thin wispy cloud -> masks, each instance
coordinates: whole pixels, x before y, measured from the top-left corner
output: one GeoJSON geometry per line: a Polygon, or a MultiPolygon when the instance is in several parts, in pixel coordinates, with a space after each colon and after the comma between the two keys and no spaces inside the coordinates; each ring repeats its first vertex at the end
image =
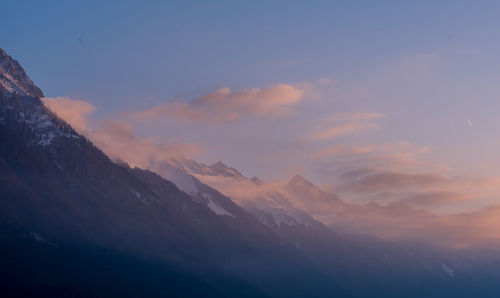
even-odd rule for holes
{"type": "Polygon", "coordinates": [[[312,133],[308,140],[315,141],[319,141],[328,140],[360,132],[379,129],[379,125],[373,122],[383,117],[383,114],[373,113],[361,113],[357,112],[351,113],[343,112],[341,113],[334,113],[321,118],[317,121],[317,128],[312,133]]]}
{"type": "MultiPolygon", "coordinates": [[[[325,223],[338,224],[341,217],[344,227],[371,233],[379,237],[425,239],[449,246],[466,246],[486,242],[491,243],[500,236],[484,223],[496,222],[497,209],[492,208],[467,215],[436,217],[422,211],[408,217],[408,206],[430,210],[472,202],[498,193],[498,178],[465,177],[449,175],[448,168],[419,161],[419,156],[428,153],[430,149],[424,146],[416,146],[408,142],[398,142],[385,144],[351,145],[347,143],[328,146],[319,151],[312,151],[309,157],[322,165],[321,176],[331,179],[331,190],[342,198],[352,202],[363,202],[362,199],[388,204],[390,212],[400,215],[389,219],[379,205],[361,206],[361,212],[367,208],[375,208],[375,212],[360,218],[347,218],[341,213],[332,212],[338,207],[329,205],[330,199],[307,205],[311,213],[325,223]],[[449,233],[449,237],[440,238],[436,231],[449,233]],[[464,225],[465,218],[473,218],[472,224],[464,225]]],[[[133,166],[157,171],[163,163],[176,159],[193,157],[205,149],[203,145],[172,140],[168,141],[138,135],[130,124],[121,119],[93,120],[91,129],[89,119],[96,108],[88,102],[66,98],[48,98],[43,100],[45,105],[87,137],[99,148],[113,159],[123,161],[133,166]]],[[[282,189],[287,181],[279,180],[259,186],[249,181],[237,181],[216,177],[197,177],[203,181],[211,185],[243,204],[254,198],[262,197],[276,189],[282,189]]],[[[341,126],[348,124],[369,124],[382,117],[375,115],[345,114],[330,118],[330,122],[341,126]]],[[[348,128],[346,133],[354,133],[348,128]]]]}
{"type": "Polygon", "coordinates": [[[132,113],[132,119],[142,121],[161,121],[163,118],[174,117],[178,119],[203,123],[229,123],[234,122],[244,117],[262,117],[275,118],[287,115],[291,112],[291,108],[303,99],[304,91],[290,85],[283,84],[261,89],[257,88],[245,90],[232,91],[230,88],[221,88],[216,91],[194,99],[188,102],[171,101],[159,106],[149,109],[132,113]]]}
{"type": "Polygon", "coordinates": [[[333,126],[328,128],[322,129],[313,133],[309,139],[315,141],[327,140],[363,131],[374,130],[379,128],[378,124],[370,123],[347,123],[345,124],[341,124],[333,126]]]}
{"type": "Polygon", "coordinates": [[[325,148],[313,154],[312,157],[317,158],[321,158],[343,156],[361,156],[369,154],[373,154],[400,155],[410,156],[418,153],[422,153],[429,152],[430,148],[424,146],[416,147],[409,147],[407,143],[401,142],[396,144],[374,145],[356,145],[338,144],[331,146],[325,148]],[[406,151],[397,151],[394,149],[406,147],[406,151]]]}
{"type": "Polygon", "coordinates": [[[313,157],[319,161],[318,173],[324,177],[330,177],[331,185],[329,189],[354,202],[363,203],[375,201],[385,204],[399,202],[407,204],[416,208],[422,208],[440,213],[458,212],[481,202],[482,205],[494,202],[496,195],[500,190],[496,179],[491,177],[485,178],[470,176],[461,176],[444,164],[423,161],[422,156],[430,152],[430,148],[423,146],[414,146],[409,143],[402,142],[393,144],[381,145],[352,146],[341,144],[328,147],[316,153],[313,157]]]}
{"type": "Polygon", "coordinates": [[[420,188],[431,186],[440,185],[451,182],[448,177],[432,174],[420,174],[402,173],[382,171],[372,171],[368,170],[364,172],[360,171],[345,173],[340,177],[346,180],[350,180],[347,184],[343,186],[344,190],[360,192],[365,192],[386,191],[390,189],[397,189],[420,188]]]}
{"type": "Polygon", "coordinates": [[[94,121],[92,131],[89,125],[89,117],[96,108],[88,102],[66,98],[44,99],[45,104],[91,140],[108,155],[115,159],[123,160],[134,166],[152,169],[159,162],[182,156],[194,157],[225,138],[249,135],[256,138],[254,143],[236,144],[233,151],[249,145],[258,146],[260,150],[244,158],[277,161],[276,154],[281,157],[281,161],[289,164],[291,159],[298,166],[310,164],[316,165],[317,173],[322,179],[321,185],[327,185],[344,197],[355,202],[368,202],[373,200],[385,203],[400,201],[416,207],[430,209],[451,206],[478,198],[491,197],[496,188],[489,184],[484,188],[480,181],[474,182],[472,178],[460,178],[455,174],[451,175],[448,167],[438,162],[423,162],[421,156],[430,152],[430,147],[413,145],[409,142],[379,143],[363,142],[366,133],[382,129],[378,122],[387,117],[381,113],[371,112],[342,112],[328,113],[324,116],[311,119],[303,116],[282,118],[300,108],[308,108],[325,103],[320,101],[305,101],[305,88],[300,88],[295,85],[279,85],[271,87],[232,91],[226,88],[200,97],[188,102],[169,102],[161,106],[102,121],[94,121]],[[172,124],[182,128],[185,136],[190,130],[197,131],[201,129],[211,132],[210,142],[193,142],[187,139],[143,137],[134,132],[133,123],[146,122],[148,126],[161,127],[164,119],[182,120],[172,124]],[[279,119],[283,125],[277,131],[255,128],[255,123],[244,125],[245,121],[237,121],[245,118],[256,118],[279,119]],[[280,143],[275,138],[283,135],[293,137],[280,143]],[[340,137],[356,136],[356,142],[340,137]],[[265,144],[266,139],[273,139],[274,144],[265,144]],[[279,152],[266,150],[274,147],[278,148],[279,152]],[[190,126],[184,126],[183,121],[189,122],[190,126]],[[212,124],[231,124],[227,125],[205,125],[212,124]],[[219,135],[220,130],[226,135],[219,135]]]}
{"type": "Polygon", "coordinates": [[[373,113],[336,113],[325,117],[321,120],[328,122],[332,122],[361,121],[374,120],[378,119],[383,118],[383,114],[373,113]]]}
{"type": "Polygon", "coordinates": [[[429,192],[425,192],[407,196],[399,201],[404,202],[416,207],[422,208],[431,207],[453,203],[472,200],[478,197],[474,195],[467,193],[454,192],[444,191],[433,191],[429,192]]]}

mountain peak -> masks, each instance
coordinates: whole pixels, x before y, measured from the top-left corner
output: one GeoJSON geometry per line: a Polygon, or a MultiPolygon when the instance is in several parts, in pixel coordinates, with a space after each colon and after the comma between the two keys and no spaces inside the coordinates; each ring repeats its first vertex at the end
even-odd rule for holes
{"type": "Polygon", "coordinates": [[[34,84],[17,61],[7,54],[4,50],[0,48],[0,94],[4,94],[8,96],[11,96],[15,94],[22,96],[44,97],[43,92],[36,86],[34,84]]]}
{"type": "Polygon", "coordinates": [[[302,176],[297,174],[297,175],[294,176],[288,183],[289,186],[314,186],[311,182],[307,180],[302,176]]]}
{"type": "Polygon", "coordinates": [[[228,166],[221,161],[219,161],[211,165],[209,166],[211,167],[223,167],[227,168],[228,166]]]}
{"type": "Polygon", "coordinates": [[[229,177],[242,178],[244,177],[239,171],[233,168],[228,166],[221,161],[219,161],[209,166],[210,171],[209,175],[222,176],[229,177]]]}
{"type": "Polygon", "coordinates": [[[80,137],[69,125],[60,119],[43,105],[40,99],[43,95],[42,91],[34,85],[19,63],[0,49],[0,124],[13,130],[21,133],[29,143],[44,146],[50,145],[56,139],[62,138],[79,139],[80,137]]]}
{"type": "Polygon", "coordinates": [[[250,178],[251,181],[257,185],[263,185],[264,183],[264,181],[259,178],[255,176],[251,177],[253,178],[250,178]]]}

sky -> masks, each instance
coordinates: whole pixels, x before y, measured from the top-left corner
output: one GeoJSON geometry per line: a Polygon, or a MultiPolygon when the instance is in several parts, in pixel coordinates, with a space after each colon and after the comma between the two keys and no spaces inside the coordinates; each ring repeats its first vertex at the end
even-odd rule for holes
{"type": "Polygon", "coordinates": [[[481,208],[499,203],[497,182],[500,175],[499,137],[500,112],[500,22],[498,1],[113,1],[52,1],[50,6],[41,1],[7,1],[2,1],[2,10],[10,12],[0,17],[0,47],[20,62],[47,98],[59,98],[59,103],[76,110],[69,114],[83,127],[116,133],[119,127],[148,143],[177,146],[184,154],[206,163],[222,160],[248,176],[257,176],[268,181],[287,179],[298,173],[353,202],[377,201],[383,203],[401,200],[438,212],[450,213],[481,208]]]}

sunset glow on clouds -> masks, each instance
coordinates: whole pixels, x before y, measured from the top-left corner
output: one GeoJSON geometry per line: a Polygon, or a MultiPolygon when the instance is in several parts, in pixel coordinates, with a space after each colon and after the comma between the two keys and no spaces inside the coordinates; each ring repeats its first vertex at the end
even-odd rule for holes
{"type": "MultiPolygon", "coordinates": [[[[465,90],[452,82],[446,71],[447,60],[438,55],[418,55],[393,61],[367,74],[357,82],[341,82],[331,79],[243,88],[216,88],[204,94],[181,100],[164,100],[146,106],[118,109],[104,117],[89,117],[95,109],[90,103],[63,98],[45,99],[45,104],[83,133],[112,158],[126,161],[131,165],[155,170],[161,162],[176,158],[192,158],[210,164],[220,159],[249,176],[258,176],[267,182],[266,186],[257,187],[250,182],[210,177],[197,177],[240,203],[263,196],[272,189],[282,189],[290,177],[296,174],[304,175],[327,192],[337,195],[347,202],[360,205],[376,202],[384,206],[399,203],[433,213],[432,221],[425,212],[423,217],[403,217],[392,220],[371,215],[361,218],[343,219],[354,229],[371,229],[377,236],[394,237],[410,236],[439,239],[439,231],[447,231],[457,246],[473,242],[496,241],[500,236],[485,223],[494,223],[499,201],[500,180],[494,166],[498,161],[489,153],[497,142],[488,137],[485,128],[495,124],[479,120],[474,109],[469,114],[455,109],[448,103],[448,110],[442,109],[445,95],[456,99],[455,105],[467,106],[467,101],[459,93],[465,90]],[[483,152],[481,157],[465,159],[474,152],[483,152]],[[465,225],[464,218],[473,218],[472,225],[465,225]],[[463,119],[473,119],[472,127],[463,119]],[[443,83],[436,87],[436,79],[443,83]],[[478,146],[485,142],[492,146],[478,146]]],[[[323,222],[334,224],[341,214],[331,211],[339,208],[319,203],[307,206],[297,201],[291,203],[308,211],[323,222]]],[[[486,81],[476,81],[475,85],[485,87],[482,97],[495,93],[496,88],[486,81]]]]}
{"type": "Polygon", "coordinates": [[[341,124],[337,125],[315,132],[311,137],[312,140],[327,140],[332,139],[337,137],[354,133],[367,130],[377,129],[379,127],[375,124],[371,123],[348,123],[346,124],[341,124]]]}
{"type": "Polygon", "coordinates": [[[173,117],[188,121],[194,121],[204,123],[222,123],[233,122],[243,117],[271,117],[271,118],[283,116],[290,112],[290,108],[298,103],[302,98],[304,91],[289,85],[282,84],[267,88],[261,89],[256,88],[247,90],[235,91],[231,91],[230,88],[221,88],[212,93],[196,98],[187,103],[181,102],[168,102],[163,105],[146,110],[133,113],[133,118],[137,120],[149,121],[154,120],[160,120],[166,117],[173,117]]]}
{"type": "Polygon", "coordinates": [[[0,242],[6,259],[0,268],[7,296],[37,293],[41,296],[74,295],[151,297],[331,297],[438,298],[500,297],[500,136],[500,36],[500,1],[189,1],[26,1],[5,1],[0,22],[0,181],[0,242]]]}
{"type": "MultiPolygon", "coordinates": [[[[316,141],[326,141],[338,136],[354,136],[357,131],[368,127],[373,128],[383,116],[377,113],[342,112],[328,115],[320,119],[304,119],[304,134],[313,132],[312,136],[295,134],[295,141],[308,153],[300,162],[317,166],[310,169],[316,171],[331,182],[324,189],[313,194],[296,196],[287,190],[287,173],[280,179],[257,185],[249,180],[243,180],[227,177],[196,175],[198,179],[222,192],[244,206],[257,201],[272,208],[277,193],[283,196],[279,201],[288,200],[288,207],[304,210],[321,222],[347,231],[368,233],[382,238],[397,239],[430,240],[436,245],[459,248],[488,243],[498,243],[500,236],[495,227],[499,213],[495,203],[496,194],[500,191],[500,179],[493,177],[466,177],[442,164],[432,164],[419,157],[432,151],[430,147],[414,145],[408,142],[356,145],[345,140],[317,149],[316,141]],[[319,124],[333,125],[330,132],[317,135],[314,129],[319,124]],[[389,209],[380,209],[379,205],[362,205],[371,201],[387,205],[389,209]],[[410,211],[407,206],[430,211],[439,215],[423,211],[410,211]],[[353,205],[336,203],[338,196],[353,205]]],[[[193,158],[210,149],[204,144],[172,139],[167,141],[158,137],[143,137],[136,133],[128,121],[137,122],[128,115],[95,121],[88,117],[97,109],[88,102],[66,98],[44,98],[45,105],[77,129],[113,159],[127,162],[132,166],[161,172],[162,163],[193,158]]],[[[219,113],[219,122],[201,115],[207,111],[201,109],[195,118],[184,114],[177,120],[180,127],[188,121],[195,123],[194,129],[207,123],[219,123],[211,129],[217,131],[243,117],[272,117],[281,108],[297,104],[301,99],[302,93],[290,87],[277,87],[277,89],[264,91],[217,91],[193,100],[188,109],[198,109],[197,104],[214,109],[219,113]],[[272,104],[263,103],[256,98],[262,92],[272,104]],[[235,115],[228,118],[222,115],[235,115]]],[[[135,117],[145,117],[148,113],[152,117],[143,119],[151,123],[162,123],[161,117],[173,112],[169,109],[171,102],[160,107],[131,114],[135,117]]],[[[296,117],[290,114],[288,118],[276,117],[268,120],[278,123],[296,117]]],[[[297,152],[291,147],[284,155],[294,156],[297,152]]],[[[242,134],[248,128],[242,126],[242,134]]],[[[233,147],[238,151],[238,143],[233,147]]]]}
{"type": "Polygon", "coordinates": [[[81,100],[75,100],[68,98],[60,97],[55,98],[43,98],[42,100],[44,104],[61,118],[65,120],[74,128],[80,133],[84,133],[88,128],[88,124],[87,117],[93,113],[97,109],[93,105],[88,102],[81,100]]]}
{"type": "MultiPolygon", "coordinates": [[[[384,129],[379,123],[389,117],[373,112],[330,112],[319,118],[308,118],[298,113],[303,105],[311,106],[324,104],[324,99],[308,101],[304,90],[284,84],[262,89],[231,90],[223,88],[196,98],[186,103],[169,101],[162,105],[148,109],[117,114],[114,118],[95,121],[89,127],[87,118],[96,108],[83,101],[64,98],[44,99],[46,105],[85,134],[111,157],[126,161],[132,165],[147,168],[154,168],[159,162],[173,158],[190,158],[207,154],[227,131],[231,131],[234,152],[241,149],[248,150],[249,144],[236,141],[239,135],[244,136],[254,131],[260,124],[259,139],[272,138],[277,132],[264,127],[274,126],[282,136],[287,136],[282,142],[290,144],[278,153],[287,162],[291,161],[296,165],[323,177],[321,184],[328,190],[340,194],[344,200],[360,203],[375,201],[385,204],[403,202],[411,206],[446,213],[476,209],[490,205],[498,188],[495,183],[484,183],[488,179],[496,182],[495,178],[466,177],[447,166],[445,160],[437,163],[420,158],[433,150],[427,146],[417,146],[405,141],[386,143],[359,142],[364,138],[371,139],[369,135],[384,129]],[[183,127],[184,138],[143,137],[134,132],[133,123],[148,127],[159,125],[173,129],[183,127]],[[208,142],[188,138],[190,128],[195,134],[198,130],[210,132],[212,136],[208,142]],[[217,124],[208,128],[205,124],[217,124]]],[[[281,177],[272,181],[284,180],[294,174],[284,167],[281,177]]],[[[268,159],[261,151],[249,158],[268,159]]],[[[317,97],[321,89],[309,83],[308,88],[315,89],[317,97]]],[[[211,182],[232,194],[223,184],[211,182]]],[[[231,189],[238,185],[238,192],[245,188],[232,182],[231,189]]]]}

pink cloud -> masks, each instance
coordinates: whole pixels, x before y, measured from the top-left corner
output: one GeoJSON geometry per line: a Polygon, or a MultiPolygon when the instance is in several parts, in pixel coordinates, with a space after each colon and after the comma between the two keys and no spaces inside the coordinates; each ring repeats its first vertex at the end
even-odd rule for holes
{"type": "Polygon", "coordinates": [[[67,122],[80,133],[87,137],[100,149],[112,159],[124,161],[134,167],[136,166],[141,168],[152,169],[159,163],[163,161],[167,161],[173,158],[184,158],[198,154],[201,150],[200,145],[193,143],[184,143],[177,141],[161,141],[156,138],[147,138],[137,135],[129,124],[123,121],[117,120],[105,120],[99,122],[96,129],[90,129],[88,125],[88,117],[94,112],[96,108],[88,102],[81,100],[75,100],[68,98],[58,97],[56,98],[46,98],[42,99],[46,106],[59,117],[67,122]]]}
{"type": "MultiPolygon", "coordinates": [[[[450,179],[444,176],[433,174],[416,174],[404,173],[390,172],[366,171],[365,173],[359,172],[355,176],[362,176],[344,186],[345,190],[364,192],[369,192],[393,189],[423,187],[441,184],[449,183],[450,179]]],[[[342,176],[352,178],[353,175],[346,176],[347,173],[342,176]]]]}
{"type": "Polygon", "coordinates": [[[261,89],[257,88],[237,91],[232,91],[228,88],[222,88],[212,93],[196,98],[189,102],[179,102],[177,101],[169,102],[157,107],[133,113],[132,114],[133,119],[138,120],[143,120],[160,119],[164,117],[174,117],[188,121],[192,121],[206,123],[222,123],[233,122],[245,116],[266,117],[274,118],[289,114],[291,106],[296,105],[303,97],[304,91],[289,85],[283,84],[261,89]]]}
{"type": "Polygon", "coordinates": [[[88,128],[87,117],[97,109],[93,105],[85,101],[81,100],[76,100],[68,98],[62,97],[57,97],[55,98],[43,98],[41,99],[45,106],[47,106],[51,111],[64,120],[80,133],[84,133],[88,128]]]}
{"type": "Polygon", "coordinates": [[[313,133],[309,139],[317,141],[320,140],[325,140],[332,139],[337,137],[354,133],[362,131],[377,129],[378,125],[371,123],[348,123],[344,124],[336,125],[335,126],[324,129],[318,131],[313,133]]]}
{"type": "Polygon", "coordinates": [[[145,138],[136,134],[128,123],[121,121],[108,121],[101,122],[99,129],[92,131],[89,137],[95,145],[113,159],[118,159],[126,162],[132,166],[153,170],[161,162],[177,158],[184,158],[195,155],[201,151],[200,145],[194,143],[168,142],[161,142],[155,138],[145,138]]]}
{"type": "MultiPolygon", "coordinates": [[[[477,178],[459,177],[444,175],[442,169],[437,169],[428,164],[421,165],[426,171],[418,171],[414,156],[429,150],[425,147],[415,147],[403,142],[398,144],[357,146],[337,145],[327,148],[321,155],[330,158],[336,157],[332,164],[341,167],[339,183],[333,189],[346,190],[365,196],[382,194],[389,197],[416,206],[425,208],[472,200],[483,194],[477,191],[487,191],[491,194],[498,194],[499,178],[477,178]]],[[[472,213],[449,216],[434,216],[422,211],[413,216],[408,215],[408,207],[403,204],[393,204],[384,210],[379,204],[358,205],[355,213],[348,209],[342,209],[335,205],[336,194],[320,194],[316,201],[312,202],[312,196],[304,196],[295,200],[288,198],[289,203],[294,207],[302,208],[327,224],[338,225],[351,231],[368,232],[379,237],[424,239],[434,243],[461,247],[483,243],[500,243],[500,232],[496,228],[500,222],[500,208],[494,207],[472,213]],[[398,216],[386,216],[388,209],[398,216]]],[[[90,103],[65,98],[43,99],[46,106],[78,130],[83,132],[94,144],[112,158],[124,160],[131,165],[152,170],[158,169],[159,164],[172,158],[180,158],[198,153],[202,148],[196,144],[173,142],[163,142],[158,139],[141,137],[135,133],[130,125],[122,121],[102,121],[95,130],[88,129],[88,118],[95,109],[90,103]]],[[[198,177],[231,196],[241,203],[259,197],[264,199],[273,191],[282,191],[284,182],[280,181],[258,185],[246,180],[236,181],[222,177],[198,177]]],[[[356,116],[358,123],[368,124],[356,116]]]]}
{"type": "Polygon", "coordinates": [[[416,207],[430,207],[438,205],[443,205],[463,201],[472,200],[476,198],[476,196],[470,194],[464,193],[444,191],[433,191],[429,192],[424,192],[413,195],[411,195],[404,199],[400,200],[409,204],[416,207]]]}
{"type": "Polygon", "coordinates": [[[314,154],[313,157],[317,158],[321,158],[331,156],[343,155],[356,154],[365,154],[373,152],[375,149],[375,147],[370,145],[366,146],[349,146],[341,144],[342,145],[336,145],[329,147],[326,148],[314,154]]]}
{"type": "Polygon", "coordinates": [[[323,119],[324,121],[333,122],[358,121],[374,120],[382,118],[383,116],[382,114],[374,113],[361,113],[357,112],[355,113],[338,113],[332,114],[328,116],[323,119]]]}

